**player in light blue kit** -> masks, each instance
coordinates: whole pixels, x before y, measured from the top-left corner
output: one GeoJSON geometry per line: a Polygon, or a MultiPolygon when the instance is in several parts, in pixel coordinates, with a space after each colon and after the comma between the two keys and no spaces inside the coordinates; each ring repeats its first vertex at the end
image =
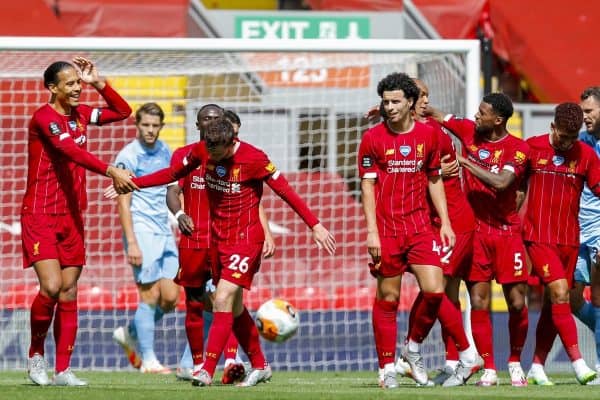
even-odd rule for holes
{"type": "MultiPolygon", "coordinates": [[[[143,373],[169,374],[171,370],[160,363],[154,351],[154,335],[156,322],[160,320],[164,313],[172,311],[177,304],[179,288],[173,281],[178,269],[178,253],[169,219],[168,210],[165,203],[166,186],[160,186],[118,196],[119,217],[123,231],[123,238],[127,261],[131,265],[139,296],[139,303],[133,320],[128,327],[118,327],[113,333],[113,339],[123,347],[131,364],[143,373]],[[141,354],[141,361],[136,352],[136,343],[141,354]]],[[[171,153],[167,145],[158,138],[164,123],[164,111],[155,103],[146,103],[139,108],[135,114],[137,133],[137,138],[125,146],[118,154],[115,161],[116,166],[132,171],[138,177],[169,166],[171,153]]]]}
{"type": "MultiPolygon", "coordinates": [[[[570,295],[572,309],[574,314],[587,326],[594,332],[596,345],[596,370],[600,372],[600,274],[598,269],[599,261],[598,252],[600,248],[600,199],[593,194],[587,185],[585,185],[580,202],[579,222],[580,226],[580,248],[574,278],[574,287],[570,295]],[[583,296],[583,291],[586,285],[591,285],[592,301],[586,301],[583,296]]],[[[581,104],[584,114],[584,123],[586,128],[580,132],[579,139],[593,148],[600,157],[600,86],[586,88],[581,95],[581,104]]],[[[600,377],[588,383],[588,385],[600,385],[600,377]]]]}

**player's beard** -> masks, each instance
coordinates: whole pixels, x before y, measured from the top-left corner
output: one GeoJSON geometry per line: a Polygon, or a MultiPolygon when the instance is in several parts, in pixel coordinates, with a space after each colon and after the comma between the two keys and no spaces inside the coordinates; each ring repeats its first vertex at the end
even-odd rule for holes
{"type": "Polygon", "coordinates": [[[478,127],[476,124],[475,130],[476,134],[477,134],[480,136],[488,136],[493,130],[493,128],[487,128],[480,125],[478,127]]]}

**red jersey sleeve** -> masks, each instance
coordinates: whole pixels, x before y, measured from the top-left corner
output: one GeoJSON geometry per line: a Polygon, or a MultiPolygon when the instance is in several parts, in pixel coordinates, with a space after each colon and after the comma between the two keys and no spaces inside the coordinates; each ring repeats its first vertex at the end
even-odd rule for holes
{"type": "Polygon", "coordinates": [[[104,88],[99,92],[106,102],[109,107],[97,108],[93,108],[90,112],[90,117],[89,119],[91,124],[102,125],[108,123],[122,120],[131,115],[132,109],[128,104],[107,82],[104,88]]]}
{"type": "Polygon", "coordinates": [[[428,155],[427,163],[426,168],[427,176],[441,176],[440,170],[441,166],[440,159],[441,158],[439,136],[433,127],[428,125],[424,125],[429,129],[433,131],[428,136],[430,143],[429,142],[430,151],[428,155]]]}
{"type": "Polygon", "coordinates": [[[310,228],[311,228],[320,222],[310,210],[306,204],[289,184],[289,183],[277,169],[274,165],[263,152],[257,152],[257,158],[254,163],[256,167],[253,174],[257,179],[264,179],[268,186],[288,204],[302,219],[310,228]]]}
{"type": "Polygon", "coordinates": [[[526,176],[528,164],[529,154],[529,145],[525,142],[519,139],[513,138],[514,144],[512,157],[506,163],[503,168],[504,170],[508,170],[512,172],[516,175],[517,179],[520,179],[526,176]]]}
{"type": "Polygon", "coordinates": [[[140,177],[136,177],[131,180],[141,188],[161,185],[170,183],[176,181],[185,176],[190,172],[202,164],[207,158],[207,152],[204,142],[199,142],[177,163],[173,163],[168,167],[147,175],[140,177]]]}
{"type": "Polygon", "coordinates": [[[266,181],[270,188],[282,198],[302,219],[310,228],[319,223],[318,219],[310,210],[306,204],[293,189],[288,182],[279,171],[275,171],[266,181]]]}
{"type": "Polygon", "coordinates": [[[47,142],[53,148],[70,160],[91,171],[101,174],[105,174],[108,168],[108,164],[100,160],[92,154],[78,146],[69,133],[63,131],[61,127],[62,121],[49,118],[34,119],[32,123],[37,125],[37,130],[41,135],[41,139],[47,142]]]}
{"type": "MultiPolygon", "coordinates": [[[[182,147],[174,151],[172,157],[171,156],[170,166],[173,167],[183,162],[183,158],[187,155],[187,151],[182,147]]],[[[180,178],[177,183],[180,188],[184,188],[184,178],[180,178]]]]}
{"type": "Polygon", "coordinates": [[[374,149],[373,142],[374,131],[371,129],[364,134],[359,147],[357,163],[358,163],[359,178],[376,179],[377,177],[377,170],[378,170],[376,157],[376,153],[374,149]]]}
{"type": "Polygon", "coordinates": [[[475,122],[471,120],[467,119],[458,118],[453,115],[447,115],[442,123],[442,126],[448,129],[458,137],[462,141],[471,137],[472,137],[475,131],[475,122]]]}

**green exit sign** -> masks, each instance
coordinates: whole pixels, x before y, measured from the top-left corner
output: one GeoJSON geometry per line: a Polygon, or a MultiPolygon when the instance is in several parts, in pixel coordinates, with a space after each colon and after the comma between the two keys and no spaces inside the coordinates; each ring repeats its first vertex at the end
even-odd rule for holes
{"type": "Polygon", "coordinates": [[[370,20],[366,17],[273,17],[269,16],[261,17],[237,16],[235,19],[235,37],[247,39],[347,39],[360,38],[365,39],[370,37],[370,20]]]}

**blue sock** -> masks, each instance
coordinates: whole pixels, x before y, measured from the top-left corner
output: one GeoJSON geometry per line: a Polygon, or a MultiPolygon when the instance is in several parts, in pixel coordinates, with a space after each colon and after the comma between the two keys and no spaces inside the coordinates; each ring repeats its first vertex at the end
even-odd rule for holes
{"type": "Polygon", "coordinates": [[[193,362],[192,358],[191,351],[189,344],[186,339],[186,345],[180,361],[179,366],[181,368],[189,368],[189,369],[193,368],[193,362]]]}
{"type": "Polygon", "coordinates": [[[212,324],[213,320],[213,312],[203,311],[203,315],[204,325],[203,324],[204,332],[204,340],[206,341],[208,338],[208,333],[212,324]]]}
{"type": "Polygon", "coordinates": [[[162,319],[165,313],[164,312],[160,306],[156,306],[155,308],[154,321],[157,322],[162,319]]]}
{"type": "Polygon", "coordinates": [[[138,345],[141,355],[142,361],[150,361],[157,358],[156,357],[153,346],[154,344],[154,339],[155,323],[154,318],[156,311],[155,312],[156,307],[140,302],[136,311],[134,319],[135,328],[137,333],[138,345]]]}
{"type": "Polygon", "coordinates": [[[597,363],[598,362],[600,361],[600,307],[593,307],[593,308],[595,312],[596,319],[595,332],[594,330],[595,338],[597,359],[597,363]]]}
{"type": "Polygon", "coordinates": [[[595,331],[596,321],[596,314],[594,308],[590,302],[584,301],[583,305],[580,309],[576,311],[575,316],[589,328],[593,332],[595,331]]]}
{"type": "Polygon", "coordinates": [[[135,340],[137,340],[137,332],[136,328],[135,323],[134,321],[131,321],[127,327],[129,333],[131,337],[135,340]]]}

